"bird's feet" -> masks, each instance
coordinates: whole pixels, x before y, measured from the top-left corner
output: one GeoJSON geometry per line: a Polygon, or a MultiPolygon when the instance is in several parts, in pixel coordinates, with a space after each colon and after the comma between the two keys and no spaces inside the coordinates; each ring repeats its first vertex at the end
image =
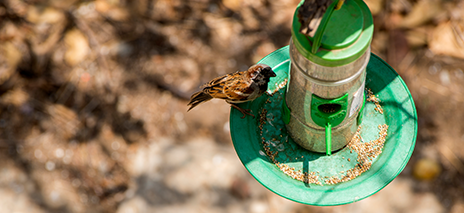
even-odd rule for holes
{"type": "Polygon", "coordinates": [[[242,118],[242,119],[246,117],[246,115],[249,115],[253,117],[254,119],[255,117],[251,112],[250,114],[251,110],[249,109],[245,109],[241,108],[235,104],[231,104],[231,106],[240,111],[243,115],[241,118],[242,118]]]}

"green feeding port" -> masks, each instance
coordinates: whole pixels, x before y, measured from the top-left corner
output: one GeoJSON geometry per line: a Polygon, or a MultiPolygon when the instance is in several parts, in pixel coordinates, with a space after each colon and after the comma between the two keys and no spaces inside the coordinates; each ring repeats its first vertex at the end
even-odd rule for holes
{"type": "Polygon", "coordinates": [[[341,112],[340,111],[342,107],[340,104],[322,104],[317,107],[318,111],[319,111],[324,114],[328,116],[331,116],[339,112],[341,112]]]}
{"type": "Polygon", "coordinates": [[[298,9],[304,1],[296,8],[292,28],[292,40],[289,45],[273,52],[257,62],[269,65],[277,75],[268,83],[268,92],[253,101],[238,104],[241,108],[250,109],[255,117],[249,116],[242,119],[242,113],[231,107],[230,128],[233,144],[238,156],[245,167],[255,179],[268,189],[281,196],[299,203],[320,206],[329,206],[347,204],[361,200],[374,194],[386,186],[403,171],[413,152],[417,133],[417,116],[413,100],[406,85],[398,74],[384,61],[369,51],[373,32],[373,21],[369,9],[362,0],[347,0],[339,10],[333,10],[339,0],[334,0],[323,17],[314,37],[310,37],[299,32],[301,26],[297,18],[298,9]]]}
{"type": "Polygon", "coordinates": [[[321,98],[313,94],[311,102],[311,116],[313,121],[318,125],[325,128],[326,155],[332,155],[332,137],[331,128],[335,127],[341,123],[345,118],[347,113],[348,99],[348,93],[339,98],[333,99],[327,99],[321,98]]]}
{"type": "Polygon", "coordinates": [[[348,100],[348,93],[339,98],[333,99],[327,99],[321,98],[313,94],[311,102],[311,116],[313,121],[319,126],[324,127],[329,123],[330,123],[332,127],[335,127],[341,123],[345,118],[347,114],[348,100]]]}

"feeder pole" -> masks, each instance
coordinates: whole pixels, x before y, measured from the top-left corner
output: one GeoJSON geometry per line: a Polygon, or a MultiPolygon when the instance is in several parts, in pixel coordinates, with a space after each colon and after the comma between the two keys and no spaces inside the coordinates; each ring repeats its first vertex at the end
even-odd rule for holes
{"type": "Polygon", "coordinates": [[[326,146],[326,155],[329,156],[331,155],[332,144],[331,139],[331,127],[332,129],[330,122],[328,122],[325,128],[325,132],[326,146]]]}

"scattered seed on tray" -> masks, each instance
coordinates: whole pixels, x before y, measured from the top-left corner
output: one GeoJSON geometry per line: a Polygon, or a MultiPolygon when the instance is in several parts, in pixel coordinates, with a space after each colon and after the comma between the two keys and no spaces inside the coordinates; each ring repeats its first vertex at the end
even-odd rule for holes
{"type": "MultiPolygon", "coordinates": [[[[358,127],[357,131],[347,146],[351,154],[354,150],[358,155],[356,161],[356,165],[352,168],[348,170],[340,171],[341,177],[336,176],[328,177],[329,176],[319,177],[318,172],[311,171],[307,172],[303,172],[292,167],[284,163],[278,162],[276,157],[280,151],[285,151],[284,143],[288,143],[288,136],[284,136],[279,133],[276,135],[279,139],[274,138],[267,140],[264,136],[264,131],[269,131],[264,129],[264,125],[268,123],[273,127],[278,128],[273,122],[276,119],[281,119],[280,115],[276,115],[267,112],[269,110],[263,107],[259,114],[259,127],[261,138],[261,142],[264,150],[264,154],[285,174],[294,179],[307,183],[311,183],[319,185],[323,185],[322,182],[329,185],[348,181],[357,177],[369,169],[372,165],[372,161],[381,154],[387,135],[388,125],[384,124],[378,126],[379,130],[379,137],[371,142],[362,142],[360,134],[361,126],[358,127]]],[[[372,93],[371,89],[368,89],[367,101],[375,103],[375,110],[383,115],[383,110],[380,104],[380,100],[372,93]]],[[[280,89],[284,88],[287,83],[287,78],[282,83],[276,84],[277,88],[268,95],[270,96],[264,103],[273,106],[272,98],[280,89]]],[[[276,131],[281,131],[284,129],[281,128],[276,131]]],[[[352,161],[349,157],[347,160],[352,161]]]]}
{"type": "Polygon", "coordinates": [[[370,88],[369,90],[368,88],[367,93],[368,93],[366,101],[367,100],[368,102],[372,102],[374,103],[376,107],[375,106],[375,110],[381,114],[383,114],[383,110],[380,104],[380,99],[376,96],[375,96],[370,88]]]}

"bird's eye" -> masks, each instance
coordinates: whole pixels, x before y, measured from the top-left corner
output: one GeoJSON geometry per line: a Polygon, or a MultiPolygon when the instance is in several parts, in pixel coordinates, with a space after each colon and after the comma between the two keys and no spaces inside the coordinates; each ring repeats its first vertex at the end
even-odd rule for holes
{"type": "Polygon", "coordinates": [[[252,79],[255,79],[258,75],[260,72],[252,72],[254,73],[250,73],[252,74],[250,75],[252,79]]]}

